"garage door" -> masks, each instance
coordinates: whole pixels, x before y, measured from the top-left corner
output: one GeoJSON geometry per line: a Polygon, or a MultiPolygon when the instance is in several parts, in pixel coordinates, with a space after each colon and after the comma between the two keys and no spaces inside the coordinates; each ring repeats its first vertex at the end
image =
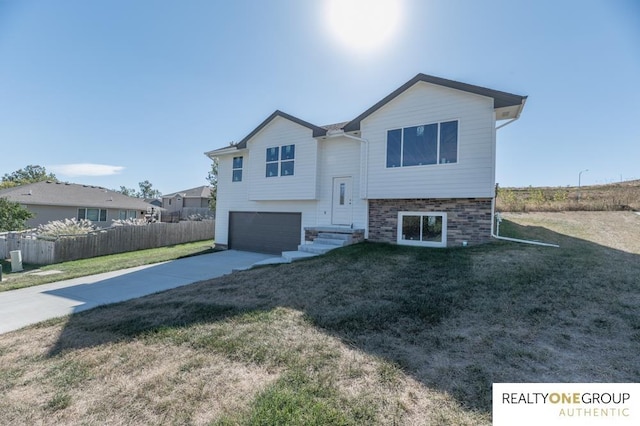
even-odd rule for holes
{"type": "Polygon", "coordinates": [[[229,212],[229,249],[278,254],[284,251],[296,250],[301,240],[301,213],[242,212],[229,212]]]}

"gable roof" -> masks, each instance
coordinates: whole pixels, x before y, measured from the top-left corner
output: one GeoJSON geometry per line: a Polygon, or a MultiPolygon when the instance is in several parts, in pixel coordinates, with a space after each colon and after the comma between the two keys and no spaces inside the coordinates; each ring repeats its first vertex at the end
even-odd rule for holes
{"type": "Polygon", "coordinates": [[[499,91],[469,84],[446,79],[420,73],[377,103],[344,126],[343,129],[346,132],[360,130],[360,122],[372,114],[418,82],[425,82],[455,89],[487,97],[493,98],[494,102],[494,109],[519,105],[523,104],[527,97],[499,91]]]}
{"type": "Polygon", "coordinates": [[[351,132],[360,130],[360,122],[378,110],[414,85],[419,82],[425,82],[487,97],[493,98],[494,109],[513,107],[509,109],[515,110],[515,118],[518,118],[527,97],[451,80],[420,73],[381,100],[351,121],[322,126],[317,126],[278,110],[273,113],[256,128],[238,143],[230,146],[204,153],[211,158],[224,154],[228,154],[239,149],[246,149],[247,142],[278,116],[313,130],[313,137],[320,137],[325,136],[330,132],[344,131],[351,132]]]}
{"type": "Polygon", "coordinates": [[[210,198],[211,194],[211,187],[204,185],[206,186],[201,186],[181,191],[178,191],[174,193],[168,194],[163,195],[162,198],[171,198],[177,196],[181,196],[184,198],[210,198]]]}
{"type": "Polygon", "coordinates": [[[249,134],[244,138],[236,145],[237,149],[242,149],[246,148],[246,143],[254,136],[274,119],[277,117],[281,117],[288,120],[298,124],[304,127],[311,129],[313,133],[313,137],[325,136],[327,130],[319,126],[314,125],[298,118],[278,110],[274,112],[249,134]]]}
{"type": "Polygon", "coordinates": [[[60,182],[44,181],[0,190],[0,197],[25,205],[41,205],[102,208],[144,210],[153,206],[141,199],[127,196],[120,193],[97,186],[60,182]]]}

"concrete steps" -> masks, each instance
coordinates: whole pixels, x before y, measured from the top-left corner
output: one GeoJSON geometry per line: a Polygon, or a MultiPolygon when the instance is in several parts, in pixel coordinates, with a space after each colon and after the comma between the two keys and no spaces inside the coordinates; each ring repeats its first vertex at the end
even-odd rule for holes
{"type": "Polygon", "coordinates": [[[316,256],[324,254],[334,249],[352,244],[354,242],[351,234],[347,233],[333,232],[319,232],[317,236],[312,243],[302,244],[298,246],[298,250],[294,251],[288,251],[282,252],[282,257],[274,257],[257,262],[253,266],[288,263],[298,260],[316,256]]]}

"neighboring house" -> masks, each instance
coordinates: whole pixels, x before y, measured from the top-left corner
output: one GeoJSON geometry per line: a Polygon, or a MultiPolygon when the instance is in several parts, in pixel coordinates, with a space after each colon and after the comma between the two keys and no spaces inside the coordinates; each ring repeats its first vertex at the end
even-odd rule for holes
{"type": "Polygon", "coordinates": [[[126,196],[118,192],[95,186],[62,182],[44,181],[37,183],[22,185],[6,189],[0,190],[0,197],[19,203],[35,215],[25,223],[29,227],[33,227],[53,221],[74,218],[91,220],[97,227],[109,227],[114,219],[145,218],[153,211],[157,211],[161,209],[147,203],[141,199],[126,196]]]}
{"type": "Polygon", "coordinates": [[[522,112],[526,97],[426,75],[419,74],[351,121],[329,126],[317,126],[277,110],[237,144],[208,152],[207,157],[219,159],[215,234],[217,246],[275,253],[286,250],[295,250],[297,245],[311,239],[320,232],[339,232],[361,234],[370,241],[441,247],[483,243],[490,240],[493,226],[496,156],[496,120],[516,120],[522,112]]]}
{"type": "Polygon", "coordinates": [[[209,203],[211,196],[211,188],[207,185],[181,191],[162,196],[162,206],[165,211],[163,215],[163,220],[170,221],[178,221],[181,219],[186,219],[193,215],[198,215],[202,217],[209,217],[213,216],[213,212],[209,209],[209,203]]]}

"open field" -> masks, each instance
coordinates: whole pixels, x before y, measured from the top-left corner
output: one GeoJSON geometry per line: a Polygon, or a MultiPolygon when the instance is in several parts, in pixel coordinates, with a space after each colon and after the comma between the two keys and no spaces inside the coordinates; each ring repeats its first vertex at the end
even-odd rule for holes
{"type": "Polygon", "coordinates": [[[503,242],[476,247],[435,250],[367,243],[336,250],[327,255],[291,264],[262,267],[119,304],[104,307],[0,336],[0,424],[195,424],[228,425],[288,424],[301,425],[360,424],[489,425],[492,382],[640,382],[640,252],[639,241],[640,216],[630,212],[569,212],[506,215],[501,228],[502,235],[560,243],[559,249],[503,242]]]}
{"type": "Polygon", "coordinates": [[[499,188],[496,200],[496,211],[507,212],[562,211],[640,211],[640,179],[612,184],[585,186],[579,187],[539,187],[517,188],[499,188]]]}
{"type": "Polygon", "coordinates": [[[178,258],[207,253],[212,251],[213,240],[206,240],[197,242],[181,244],[153,249],[141,250],[137,251],[78,260],[43,266],[27,264],[23,264],[24,272],[12,273],[10,261],[0,260],[0,265],[3,269],[3,280],[0,284],[0,292],[63,280],[138,266],[173,260],[178,258]]]}

